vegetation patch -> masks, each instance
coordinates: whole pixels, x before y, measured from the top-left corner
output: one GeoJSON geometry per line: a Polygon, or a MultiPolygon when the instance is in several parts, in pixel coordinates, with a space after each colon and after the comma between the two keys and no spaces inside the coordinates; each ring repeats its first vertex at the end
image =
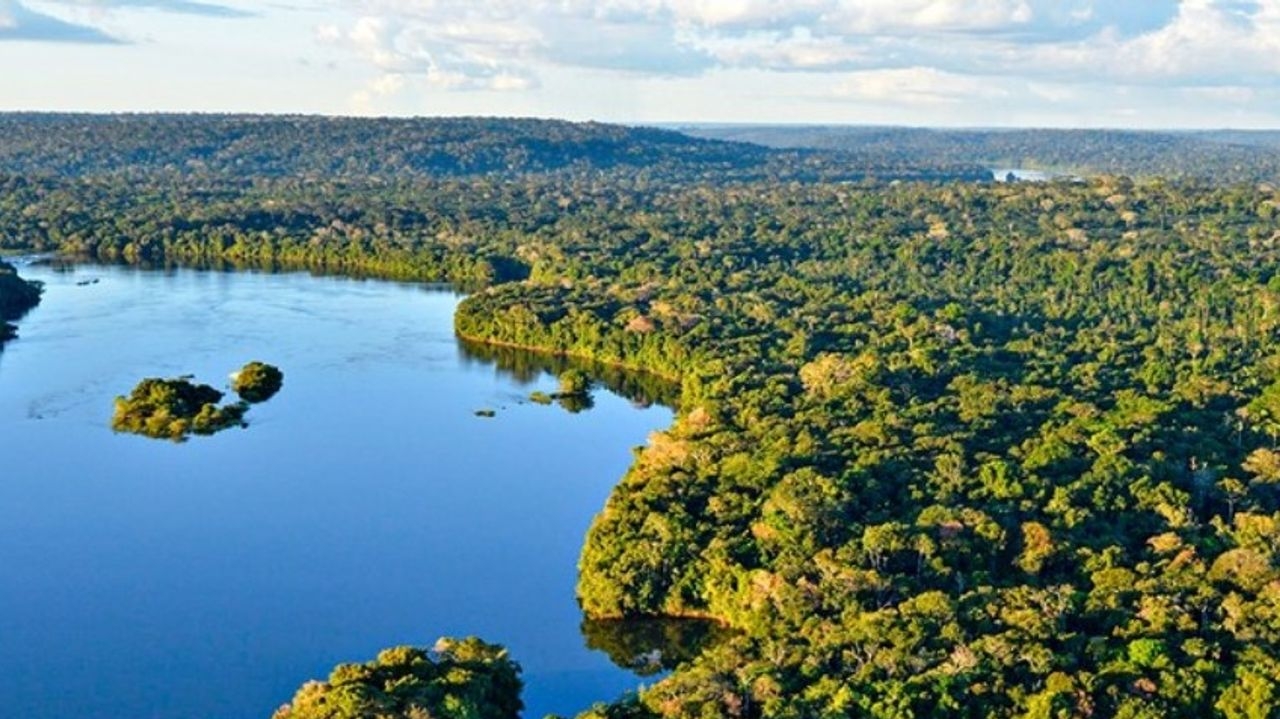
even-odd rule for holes
{"type": "Polygon", "coordinates": [[[375,660],[361,664],[343,664],[336,667],[325,682],[313,681],[301,686],[291,702],[275,711],[274,719],[518,719],[522,710],[520,666],[509,658],[506,649],[472,637],[460,640],[441,638],[431,650],[404,646],[383,650],[375,660]]]}
{"type": "Polygon", "coordinates": [[[170,379],[148,378],[141,381],[127,397],[117,397],[111,427],[117,431],[138,434],[154,438],[181,440],[192,434],[210,435],[227,428],[244,425],[243,417],[248,406],[245,402],[219,407],[224,394],[208,385],[194,383],[185,378],[170,379]]]}
{"type": "Polygon", "coordinates": [[[15,329],[9,321],[16,320],[39,303],[42,287],[41,283],[23,280],[12,265],[0,260],[0,344],[15,336],[15,329]]]}
{"type": "Polygon", "coordinates": [[[233,387],[242,400],[220,406],[224,393],[208,385],[195,383],[188,376],[173,379],[147,378],[141,381],[127,397],[116,397],[112,425],[114,431],[132,433],[154,438],[182,441],[191,435],[211,435],[229,428],[248,426],[244,418],[251,403],[266,401],[279,392],[283,375],[278,368],[259,362],[251,362],[234,375],[233,387]]]}
{"type": "Polygon", "coordinates": [[[267,401],[280,391],[283,383],[283,374],[281,370],[272,365],[257,361],[253,361],[247,364],[232,376],[232,388],[243,401],[253,404],[267,401]]]}

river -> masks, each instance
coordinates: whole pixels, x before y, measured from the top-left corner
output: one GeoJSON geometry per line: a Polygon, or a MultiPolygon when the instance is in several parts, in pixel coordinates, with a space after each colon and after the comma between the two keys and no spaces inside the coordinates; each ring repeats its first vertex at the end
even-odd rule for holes
{"type": "Polygon", "coordinates": [[[577,413],[524,401],[532,390],[554,391],[555,380],[548,372],[511,373],[462,349],[451,332],[455,293],[407,284],[289,274],[31,265],[22,274],[47,283],[43,303],[19,323],[19,338],[0,350],[0,685],[6,715],[28,719],[265,719],[307,679],[323,678],[337,662],[370,660],[380,648],[473,634],[506,645],[524,668],[526,717],[576,713],[594,701],[612,699],[643,681],[585,646],[573,593],[576,560],[586,528],[650,431],[670,424],[669,408],[640,405],[597,388],[593,408],[577,413]],[[254,358],[276,364],[286,373],[279,396],[249,411],[250,426],[178,444],[111,432],[112,401],[146,376],[194,375],[196,380],[225,388],[228,373],[254,358]]]}

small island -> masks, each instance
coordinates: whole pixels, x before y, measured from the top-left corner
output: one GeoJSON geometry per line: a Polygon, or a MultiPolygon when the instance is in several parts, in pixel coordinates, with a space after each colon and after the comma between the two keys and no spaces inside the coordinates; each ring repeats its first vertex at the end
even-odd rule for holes
{"type": "Polygon", "coordinates": [[[245,415],[251,404],[263,402],[274,396],[282,387],[283,373],[276,367],[257,361],[247,364],[232,376],[232,389],[240,396],[240,401],[220,406],[225,394],[211,386],[193,382],[189,376],[171,379],[144,378],[127,397],[116,397],[112,425],[114,431],[132,433],[154,438],[182,441],[191,435],[210,435],[234,427],[246,427],[245,415]]]}
{"type": "Polygon", "coordinates": [[[127,397],[117,397],[111,427],[118,432],[129,432],[155,438],[181,440],[192,434],[209,435],[228,428],[244,425],[243,417],[249,405],[242,403],[219,406],[223,393],[208,385],[192,383],[188,378],[167,379],[148,378],[141,381],[127,397]]]}
{"type": "Polygon", "coordinates": [[[574,368],[569,368],[560,373],[558,391],[550,394],[542,391],[534,391],[529,396],[529,400],[536,404],[549,405],[555,402],[570,413],[576,413],[592,408],[594,403],[591,393],[591,378],[584,372],[574,368]]]}
{"type": "Polygon", "coordinates": [[[283,379],[283,374],[279,368],[256,360],[247,364],[238,371],[232,375],[232,388],[243,401],[250,403],[260,403],[268,400],[281,390],[283,379]]]}

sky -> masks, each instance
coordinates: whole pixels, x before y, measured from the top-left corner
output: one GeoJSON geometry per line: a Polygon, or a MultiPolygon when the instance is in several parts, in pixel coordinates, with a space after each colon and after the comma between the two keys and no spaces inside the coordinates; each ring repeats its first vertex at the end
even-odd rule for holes
{"type": "Polygon", "coordinates": [[[631,123],[764,123],[1177,128],[1280,128],[1280,0],[353,0],[0,0],[0,110],[256,112],[391,116],[478,115],[553,117],[631,123]]]}

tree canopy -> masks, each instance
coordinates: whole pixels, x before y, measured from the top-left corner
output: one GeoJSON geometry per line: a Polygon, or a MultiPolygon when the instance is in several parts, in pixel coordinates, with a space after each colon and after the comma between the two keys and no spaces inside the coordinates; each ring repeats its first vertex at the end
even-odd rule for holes
{"type": "Polygon", "coordinates": [[[10,322],[19,318],[38,304],[41,294],[41,286],[37,283],[23,280],[12,265],[0,260],[0,346],[15,335],[15,328],[10,322]]]}
{"type": "Polygon", "coordinates": [[[252,361],[233,374],[232,389],[243,401],[251,403],[259,403],[269,400],[279,392],[283,384],[283,373],[278,367],[258,361],[252,361]]]}
{"type": "Polygon", "coordinates": [[[293,700],[276,711],[272,719],[519,719],[522,712],[520,666],[509,658],[504,648],[471,637],[464,639],[441,639],[430,649],[403,646],[382,650],[374,660],[361,664],[343,664],[336,667],[325,681],[308,682],[299,689],[293,700]]]}
{"type": "MultiPolygon", "coordinates": [[[[983,159],[963,153],[922,165],[909,154],[850,167],[857,154],[797,153],[734,169],[713,162],[595,165],[471,175],[409,171],[315,171],[273,154],[237,175],[213,151],[209,165],[120,159],[130,142],[90,128],[86,136],[116,138],[92,152],[55,118],[7,118],[27,128],[7,139],[10,175],[0,178],[0,244],[158,265],[261,266],[456,282],[474,290],[456,311],[455,328],[471,343],[530,348],[594,366],[635,369],[678,389],[676,422],[651,436],[591,526],[579,562],[578,600],[591,620],[663,616],[709,618],[735,631],[680,659],[672,672],[635,697],[590,711],[589,717],[1134,717],[1253,717],[1280,712],[1280,216],[1268,152],[1238,153],[1247,184],[1096,175],[1079,182],[994,184],[955,176],[948,163],[983,159]],[[67,176],[34,172],[50,162],[44,153],[86,165],[67,176]]],[[[520,146],[524,134],[499,122],[490,131],[489,153],[520,146]]],[[[239,147],[259,147],[274,132],[303,134],[288,121],[264,122],[239,147]]],[[[597,642],[635,660],[632,643],[601,633],[597,642]]],[[[216,117],[202,133],[220,137],[239,121],[216,117]]],[[[156,119],[154,132],[178,134],[179,121],[156,119]]],[[[689,154],[738,150],[691,144],[689,154]]],[[[528,132],[571,132],[555,123],[528,132]]]]}

